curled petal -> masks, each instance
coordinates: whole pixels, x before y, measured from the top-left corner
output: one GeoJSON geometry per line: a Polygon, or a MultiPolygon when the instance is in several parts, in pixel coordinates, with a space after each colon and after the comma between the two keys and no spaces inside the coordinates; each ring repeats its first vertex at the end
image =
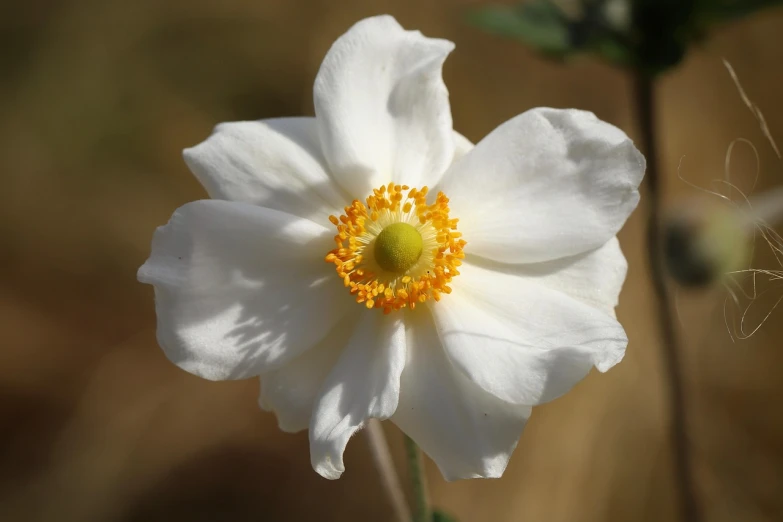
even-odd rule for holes
{"type": "Polygon", "coordinates": [[[497,478],[502,475],[531,412],[531,406],[514,405],[501,400],[480,388],[452,365],[445,352],[428,310],[424,308],[406,315],[407,331],[408,359],[401,378],[400,404],[391,420],[413,439],[435,461],[446,480],[474,478],[497,478]]]}
{"type": "Polygon", "coordinates": [[[588,373],[592,365],[604,372],[622,359],[627,343],[627,338],[620,324],[612,316],[563,293],[543,286],[529,279],[496,271],[465,263],[461,268],[462,273],[454,282],[454,293],[431,307],[440,338],[451,362],[481,388],[501,399],[515,404],[536,405],[553,399],[565,393],[588,373]]]}
{"type": "Polygon", "coordinates": [[[259,404],[262,409],[275,412],[280,430],[287,432],[297,432],[308,428],[316,400],[328,376],[348,342],[357,321],[357,317],[348,313],[323,340],[279,369],[264,373],[261,377],[261,392],[259,398],[259,404]]]}
{"type": "Polygon", "coordinates": [[[363,199],[376,187],[392,181],[413,186],[436,183],[454,157],[454,142],[448,92],[442,78],[442,65],[455,44],[445,40],[426,38],[418,31],[406,31],[390,16],[378,16],[360,21],[334,42],[322,64],[314,84],[314,104],[324,152],[335,177],[353,198],[363,199]]]}
{"type": "Polygon", "coordinates": [[[344,470],[343,454],[349,439],[370,418],[387,419],[397,410],[400,387],[400,375],[405,364],[405,333],[402,319],[395,314],[387,316],[370,310],[362,315],[338,361],[326,380],[314,407],[310,428],[311,463],[316,472],[328,479],[338,479],[344,470]]]}
{"type": "Polygon", "coordinates": [[[528,279],[537,284],[565,293],[610,315],[615,316],[615,308],[618,304],[619,295],[627,273],[627,262],[617,239],[613,238],[604,245],[596,249],[577,255],[544,262],[519,265],[503,264],[469,255],[470,262],[493,270],[528,279]]]}
{"type": "Polygon", "coordinates": [[[468,241],[470,253],[505,263],[533,263],[575,255],[600,247],[615,236],[639,201],[638,187],[645,168],[644,158],[621,130],[584,111],[541,108],[528,111],[499,126],[449,169],[437,187],[448,195],[454,215],[460,216],[460,230],[468,241]]]}
{"type": "Polygon", "coordinates": [[[225,123],[218,125],[207,140],[182,152],[186,163],[208,192],[211,198],[250,203],[278,210],[326,224],[330,214],[343,207],[348,199],[329,175],[319,141],[315,118],[301,117],[225,123]]]}
{"type": "Polygon", "coordinates": [[[154,235],[151,256],[138,271],[138,280],[155,286],[159,344],[172,362],[189,372],[211,380],[247,378],[277,368],[319,342],[345,314],[352,305],[345,297],[345,290],[321,260],[332,243],[331,232],[310,221],[277,211],[241,203],[209,200],[189,203],[176,211],[167,225],[159,228],[154,235]]]}

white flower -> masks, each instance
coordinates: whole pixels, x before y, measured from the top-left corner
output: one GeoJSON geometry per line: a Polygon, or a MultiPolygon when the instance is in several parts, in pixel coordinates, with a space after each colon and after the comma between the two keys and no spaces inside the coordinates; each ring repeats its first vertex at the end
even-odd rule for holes
{"type": "Polygon", "coordinates": [[[390,419],[421,446],[448,479],[501,476],[533,406],[563,395],[595,366],[605,372],[622,358],[628,339],[613,313],[627,268],[615,236],[636,205],[645,161],[624,133],[587,112],[536,108],[507,121],[475,146],[454,131],[441,68],[454,44],[402,29],[391,16],[361,20],[332,45],[313,86],[316,116],[221,124],[206,141],[184,153],[186,162],[213,199],[183,205],[155,235],[149,260],[139,270],[139,280],[155,286],[159,342],[169,359],[187,371],[213,381],[261,376],[261,407],[276,412],[281,430],[309,430],[312,465],[319,474],[334,480],[344,471],[343,453],[349,438],[371,418],[390,419]]]}

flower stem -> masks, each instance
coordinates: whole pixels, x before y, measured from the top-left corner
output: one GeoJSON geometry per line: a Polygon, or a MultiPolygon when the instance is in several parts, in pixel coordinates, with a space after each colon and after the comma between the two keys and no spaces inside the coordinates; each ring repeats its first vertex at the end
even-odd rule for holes
{"type": "Polygon", "coordinates": [[[674,455],[674,475],[676,491],[679,495],[679,511],[681,520],[688,522],[698,522],[702,520],[701,513],[696,497],[691,464],[688,453],[689,447],[686,418],[685,390],[680,359],[680,347],[678,337],[674,324],[670,298],[666,280],[664,263],[660,254],[661,236],[660,216],[661,196],[655,130],[654,79],[643,72],[638,72],[635,78],[635,96],[641,130],[642,146],[647,156],[647,164],[646,179],[648,191],[649,212],[648,235],[648,251],[652,282],[657,300],[659,328],[662,339],[662,353],[669,382],[669,399],[671,414],[670,436],[674,455]]]}
{"type": "Polygon", "coordinates": [[[408,504],[391,456],[388,444],[380,421],[373,418],[368,423],[365,429],[368,439],[373,461],[380,476],[384,490],[393,509],[395,520],[399,522],[408,522],[412,520],[408,504]]]}
{"type": "Polygon", "coordinates": [[[405,435],[405,445],[415,502],[414,514],[412,518],[412,522],[432,522],[432,514],[429,499],[426,480],[424,472],[421,450],[411,438],[405,435]]]}

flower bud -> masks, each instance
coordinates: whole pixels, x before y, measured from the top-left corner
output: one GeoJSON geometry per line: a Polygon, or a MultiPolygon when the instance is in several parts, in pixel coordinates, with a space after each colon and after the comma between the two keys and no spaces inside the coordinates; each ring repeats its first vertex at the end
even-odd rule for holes
{"type": "Polygon", "coordinates": [[[713,201],[698,200],[691,201],[672,212],[663,225],[663,252],[665,265],[669,274],[677,283],[687,287],[705,287],[720,281],[726,274],[743,268],[750,259],[751,249],[751,235],[753,222],[751,218],[736,208],[713,201]]]}
{"type": "Polygon", "coordinates": [[[603,14],[607,22],[612,29],[621,32],[627,32],[630,28],[632,21],[631,4],[630,0],[606,0],[603,5],[603,14]]]}

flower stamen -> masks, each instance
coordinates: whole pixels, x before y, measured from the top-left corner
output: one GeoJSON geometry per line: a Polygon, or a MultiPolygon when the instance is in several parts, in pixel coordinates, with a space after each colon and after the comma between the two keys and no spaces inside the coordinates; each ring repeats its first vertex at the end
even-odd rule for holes
{"type": "Polygon", "coordinates": [[[379,308],[388,313],[407,307],[411,309],[431,298],[438,302],[446,294],[451,293],[450,282],[459,272],[457,268],[464,257],[463,249],[466,242],[456,230],[458,220],[449,217],[448,198],[440,191],[433,204],[427,204],[428,187],[417,189],[391,183],[374,190],[364,203],[355,199],[342,216],[329,216],[330,221],[338,229],[334,239],[337,247],[327,254],[324,261],[335,264],[336,271],[357,301],[369,309],[379,308]]]}

